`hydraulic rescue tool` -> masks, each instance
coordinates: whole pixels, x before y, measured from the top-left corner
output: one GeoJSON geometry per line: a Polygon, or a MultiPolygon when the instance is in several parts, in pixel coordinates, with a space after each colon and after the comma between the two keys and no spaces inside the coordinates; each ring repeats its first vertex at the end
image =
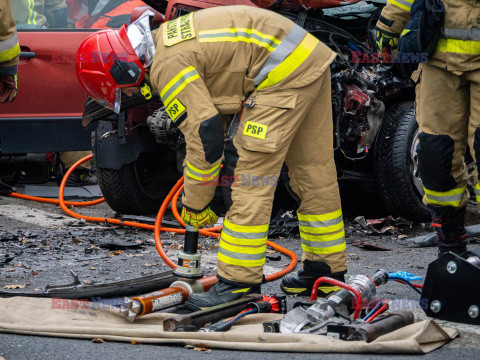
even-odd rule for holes
{"type": "Polygon", "coordinates": [[[121,306],[120,313],[130,321],[134,321],[136,317],[180,305],[186,302],[190,294],[207,291],[214,284],[219,280],[215,276],[203,277],[200,268],[200,263],[201,255],[197,253],[198,243],[198,230],[192,226],[188,225],[185,232],[185,239],[183,251],[178,255],[178,267],[173,271],[173,275],[177,276],[178,280],[172,283],[169,288],[160,290],[147,294],[131,298],[127,303],[121,306]]]}
{"type": "MultiPolygon", "coordinates": [[[[388,273],[383,270],[378,270],[372,278],[364,275],[358,275],[351,277],[346,284],[337,280],[325,277],[319,278],[313,286],[310,300],[316,302],[312,304],[300,304],[286,314],[283,320],[280,321],[278,329],[283,333],[306,333],[327,335],[327,325],[335,324],[347,326],[353,324],[350,315],[353,311],[353,321],[357,320],[362,309],[372,302],[376,293],[376,287],[380,285],[385,284],[388,280],[388,273]],[[329,295],[328,297],[316,299],[319,285],[323,283],[328,283],[332,285],[339,286],[341,289],[329,295]]],[[[384,304],[379,310],[380,312],[385,310],[389,305],[384,304]]],[[[275,330],[275,326],[270,326],[271,329],[275,330]]]]}
{"type": "Polygon", "coordinates": [[[414,319],[413,313],[409,311],[395,311],[385,315],[383,315],[370,322],[366,322],[360,321],[346,325],[342,325],[330,324],[326,326],[327,335],[338,339],[350,341],[362,341],[371,342],[380,336],[391,332],[413,323],[414,319]]]}
{"type": "Polygon", "coordinates": [[[480,325],[480,253],[473,251],[468,251],[460,256],[459,255],[449,252],[436,260],[429,264],[421,296],[420,305],[428,316],[444,320],[453,321],[463,323],[480,325]]]}
{"type": "Polygon", "coordinates": [[[264,313],[275,312],[286,313],[286,295],[265,296],[257,294],[250,294],[241,299],[211,307],[188,314],[180,315],[175,315],[165,318],[163,322],[164,331],[190,332],[192,331],[215,332],[227,331],[238,319],[251,313],[264,313]],[[233,316],[235,316],[231,319],[225,319],[233,316]]]}

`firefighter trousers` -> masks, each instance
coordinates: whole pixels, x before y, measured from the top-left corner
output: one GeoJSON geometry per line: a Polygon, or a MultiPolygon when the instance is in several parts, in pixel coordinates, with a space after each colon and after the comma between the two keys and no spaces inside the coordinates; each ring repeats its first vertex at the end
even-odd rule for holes
{"type": "Polygon", "coordinates": [[[303,88],[277,90],[268,88],[253,94],[246,102],[255,106],[245,108],[233,143],[238,154],[234,175],[235,181],[232,187],[232,205],[226,215],[218,252],[218,275],[221,280],[240,284],[258,284],[262,282],[268,232],[274,193],[283,163],[288,165],[291,187],[301,200],[298,215],[304,259],[326,263],[326,273],[346,270],[345,235],[333,153],[333,129],[331,99],[330,70],[326,70],[317,80],[303,88]]]}
{"type": "MultiPolygon", "coordinates": [[[[417,89],[417,120],[419,124],[419,142],[417,149],[419,160],[419,169],[425,191],[424,202],[431,207],[446,206],[460,208],[465,206],[469,198],[469,193],[466,187],[468,179],[468,173],[465,161],[465,153],[468,145],[473,159],[480,158],[480,70],[461,73],[457,74],[427,63],[420,65],[420,85],[417,89]]],[[[478,205],[480,198],[480,188],[477,174],[475,178],[475,191],[478,205]]]]}

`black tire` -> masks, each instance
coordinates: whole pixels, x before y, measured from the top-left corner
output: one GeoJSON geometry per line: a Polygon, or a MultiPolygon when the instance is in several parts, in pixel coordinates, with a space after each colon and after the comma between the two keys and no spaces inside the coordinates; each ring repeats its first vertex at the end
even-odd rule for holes
{"type": "Polygon", "coordinates": [[[164,199],[181,175],[177,172],[175,163],[158,160],[164,158],[161,154],[145,152],[140,154],[139,158],[135,161],[131,163],[123,165],[120,170],[101,168],[97,168],[96,174],[99,185],[107,203],[114,211],[124,214],[141,215],[148,215],[157,213],[164,199]]]}
{"type": "Polygon", "coordinates": [[[423,191],[416,164],[416,157],[415,144],[418,133],[418,126],[413,102],[397,103],[387,110],[385,117],[378,134],[375,147],[375,173],[379,194],[386,209],[392,215],[396,217],[400,216],[406,219],[417,222],[427,222],[431,220],[431,216],[426,206],[422,203],[423,191]]]}

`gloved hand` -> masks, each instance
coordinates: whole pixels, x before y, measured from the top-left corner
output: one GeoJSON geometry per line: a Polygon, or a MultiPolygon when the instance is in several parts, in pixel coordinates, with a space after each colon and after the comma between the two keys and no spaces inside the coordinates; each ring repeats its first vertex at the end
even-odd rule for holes
{"type": "Polygon", "coordinates": [[[398,36],[395,36],[391,34],[386,33],[380,30],[377,30],[377,34],[376,41],[377,47],[380,52],[384,52],[384,48],[388,52],[390,52],[397,49],[398,41],[398,36]]]}
{"type": "Polygon", "coordinates": [[[182,209],[181,216],[184,221],[187,225],[191,225],[197,228],[200,228],[206,226],[212,225],[216,223],[218,219],[217,215],[212,211],[210,207],[208,207],[204,210],[200,212],[195,212],[188,210],[184,207],[182,209]]]}
{"type": "Polygon", "coordinates": [[[13,101],[15,98],[17,94],[17,76],[16,74],[14,75],[1,75],[0,78],[0,103],[4,103],[13,101]]]}

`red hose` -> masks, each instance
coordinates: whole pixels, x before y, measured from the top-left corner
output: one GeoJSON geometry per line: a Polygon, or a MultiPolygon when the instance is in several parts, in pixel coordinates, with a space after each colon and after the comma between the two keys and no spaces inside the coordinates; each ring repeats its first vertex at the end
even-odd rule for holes
{"type": "MultiPolygon", "coordinates": [[[[170,232],[184,234],[186,229],[169,228],[161,226],[163,217],[170,203],[172,204],[172,210],[173,214],[180,224],[185,227],[183,220],[179,214],[177,207],[177,200],[183,189],[183,177],[179,179],[175,185],[164,200],[157,215],[155,225],[151,225],[132,221],[123,221],[118,219],[87,216],[79,214],[68,208],[68,206],[83,207],[99,204],[105,201],[105,198],[84,202],[72,202],[64,200],[64,192],[67,180],[73,171],[83,163],[92,159],[93,155],[88,155],[75,163],[65,174],[61,182],[59,190],[59,200],[29,196],[17,193],[11,193],[10,196],[27,200],[55,204],[59,204],[66,213],[74,218],[83,219],[90,222],[105,223],[139,228],[154,231],[155,246],[160,256],[169,267],[174,268],[178,266],[166,255],[161,241],[160,232],[170,232]]],[[[273,281],[282,277],[294,269],[297,262],[297,257],[293,252],[270,241],[267,241],[267,245],[291,258],[291,260],[287,267],[276,273],[266,276],[266,281],[273,281]]],[[[198,232],[203,235],[217,238],[221,235],[216,231],[220,231],[222,227],[217,227],[201,229],[198,232]]]]}

